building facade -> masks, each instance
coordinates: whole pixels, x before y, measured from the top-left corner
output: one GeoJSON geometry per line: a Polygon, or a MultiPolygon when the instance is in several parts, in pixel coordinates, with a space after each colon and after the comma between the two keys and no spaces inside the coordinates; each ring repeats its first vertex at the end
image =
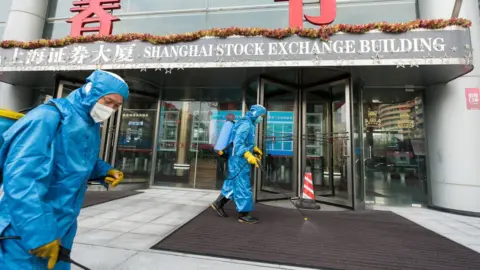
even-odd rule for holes
{"type": "MultiPolygon", "coordinates": [[[[311,173],[318,201],[360,210],[369,204],[429,206],[470,214],[480,214],[480,167],[478,161],[480,127],[475,124],[480,116],[468,94],[478,93],[480,73],[472,67],[479,62],[480,21],[478,0],[464,0],[459,16],[472,21],[469,30],[456,27],[410,31],[396,35],[379,31],[362,34],[339,34],[331,36],[332,42],[315,43],[298,36],[281,39],[276,43],[265,37],[248,37],[208,38],[192,41],[192,46],[182,41],[173,45],[149,46],[147,36],[142,42],[130,39],[126,42],[87,42],[80,46],[68,43],[63,47],[72,54],[65,60],[72,65],[62,65],[62,49],[21,51],[7,45],[2,49],[0,107],[21,110],[40,104],[45,96],[62,97],[81,85],[85,76],[95,68],[109,69],[124,77],[132,88],[132,98],[102,129],[102,157],[126,173],[127,178],[122,188],[132,188],[160,185],[209,189],[219,189],[227,175],[225,161],[216,157],[212,148],[228,113],[240,118],[251,105],[262,102],[270,112],[258,135],[258,143],[266,154],[263,161],[265,172],[258,170],[251,175],[256,201],[283,199],[280,189],[292,196],[301,196],[304,175],[311,173]],[[262,57],[263,44],[270,55],[262,57]]],[[[40,39],[50,40],[112,30],[113,35],[149,34],[153,36],[192,33],[202,30],[231,27],[273,29],[286,28],[300,18],[304,28],[318,28],[309,18],[326,19],[327,9],[319,13],[322,3],[335,3],[333,25],[346,24],[362,27],[371,22],[404,23],[417,20],[450,19],[455,1],[447,0],[441,6],[434,0],[346,0],[342,1],[206,0],[166,0],[162,1],[130,0],[111,1],[89,0],[83,6],[70,0],[2,0],[0,12],[0,32],[5,40],[29,42],[40,39]],[[104,6],[91,11],[105,15],[97,22],[85,11],[95,5],[104,6]],[[294,5],[299,3],[303,8],[295,10],[294,5]],[[90,25],[82,24],[89,19],[90,25]]]]}

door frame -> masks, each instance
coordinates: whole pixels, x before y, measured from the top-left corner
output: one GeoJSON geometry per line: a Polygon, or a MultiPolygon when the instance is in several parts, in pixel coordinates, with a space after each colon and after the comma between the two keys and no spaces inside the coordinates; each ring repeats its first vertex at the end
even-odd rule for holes
{"type": "MultiPolygon", "coordinates": [[[[294,104],[294,108],[293,145],[294,154],[293,157],[294,163],[293,174],[296,178],[292,179],[293,190],[293,196],[291,197],[299,196],[300,186],[301,182],[299,166],[300,165],[298,149],[301,147],[298,141],[300,128],[298,124],[300,119],[299,107],[300,97],[300,88],[291,84],[284,83],[284,82],[263,76],[260,76],[258,83],[257,103],[265,107],[265,91],[264,87],[266,83],[283,87],[287,90],[293,92],[295,97],[294,104]]],[[[266,190],[262,189],[262,183],[265,178],[265,176],[260,169],[254,169],[254,175],[255,175],[253,188],[255,201],[268,201],[289,199],[280,192],[272,192],[268,199],[260,197],[260,192],[271,192],[266,190]]],[[[265,150],[265,142],[264,137],[266,133],[266,124],[268,120],[263,122],[263,125],[259,128],[257,128],[256,141],[258,147],[265,150]]]]}
{"type": "MultiPolygon", "coordinates": [[[[341,79],[309,86],[301,89],[301,113],[300,130],[302,134],[302,140],[299,152],[302,157],[300,160],[300,168],[305,167],[306,163],[306,140],[303,139],[306,129],[306,98],[308,93],[320,88],[330,88],[337,85],[345,85],[344,93],[345,99],[345,121],[347,141],[347,152],[345,156],[347,158],[346,171],[347,190],[349,198],[345,200],[338,198],[321,197],[315,194],[316,201],[337,206],[349,208],[353,209],[355,205],[354,201],[355,197],[353,170],[352,153],[353,134],[352,133],[352,107],[351,84],[351,80],[349,76],[348,78],[341,79]]],[[[329,103],[328,114],[327,134],[332,137],[335,135],[332,133],[333,127],[333,96],[330,100],[327,96],[324,100],[329,103]]],[[[334,176],[333,159],[333,144],[328,144],[329,158],[329,180],[333,181],[334,176]]],[[[303,176],[299,179],[302,183],[303,176]]]]}

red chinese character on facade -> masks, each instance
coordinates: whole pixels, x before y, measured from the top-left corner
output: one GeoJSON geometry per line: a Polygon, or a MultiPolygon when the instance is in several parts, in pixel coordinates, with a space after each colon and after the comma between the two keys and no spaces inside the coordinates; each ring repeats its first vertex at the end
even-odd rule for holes
{"type": "Polygon", "coordinates": [[[121,20],[105,10],[121,9],[120,0],[82,0],[80,1],[73,1],[74,8],[69,9],[73,12],[79,12],[79,14],[66,21],[72,24],[70,36],[75,37],[82,36],[86,32],[96,32],[100,35],[108,35],[112,34],[113,21],[117,21],[121,20]],[[99,23],[99,26],[90,27],[86,27],[87,24],[91,24],[94,23],[99,23]]]}
{"type": "Polygon", "coordinates": [[[337,11],[336,0],[320,0],[320,16],[312,16],[304,15],[303,10],[303,0],[273,0],[277,2],[289,1],[289,27],[303,29],[303,17],[309,22],[315,25],[324,25],[331,24],[335,20],[337,11]]]}

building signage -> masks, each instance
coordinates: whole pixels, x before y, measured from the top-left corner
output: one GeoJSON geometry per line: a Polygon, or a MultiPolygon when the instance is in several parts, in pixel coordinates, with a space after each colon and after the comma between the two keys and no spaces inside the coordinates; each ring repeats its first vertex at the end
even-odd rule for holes
{"type": "Polygon", "coordinates": [[[80,13],[66,21],[72,24],[71,29],[70,36],[73,37],[81,36],[85,33],[89,32],[101,35],[112,35],[113,21],[119,21],[120,19],[114,16],[106,10],[121,9],[120,0],[82,0],[73,2],[74,7],[70,9],[70,11],[80,13]],[[88,24],[95,24],[95,26],[88,27],[88,24]]]}
{"type": "Polygon", "coordinates": [[[332,36],[330,40],[325,42],[317,39],[309,39],[296,36],[292,36],[281,40],[263,37],[205,38],[190,42],[165,45],[152,45],[151,43],[138,41],[119,43],[107,43],[103,42],[74,44],[58,48],[43,48],[26,50],[19,48],[0,49],[0,71],[47,70],[89,70],[97,68],[114,69],[141,69],[217,67],[326,66],[343,66],[396,65],[403,68],[407,66],[414,67],[421,65],[464,64],[471,64],[470,39],[468,30],[458,28],[446,30],[414,31],[401,34],[387,34],[379,32],[373,32],[361,35],[340,34],[332,36]]]}
{"type": "Polygon", "coordinates": [[[397,120],[397,125],[399,129],[414,129],[415,125],[415,123],[410,114],[411,113],[409,109],[399,114],[399,120],[397,120]]]}
{"type": "Polygon", "coordinates": [[[480,89],[478,88],[466,88],[465,91],[466,100],[467,110],[480,110],[480,89]]]}
{"type": "Polygon", "coordinates": [[[312,16],[304,15],[303,6],[303,0],[275,0],[275,2],[280,2],[289,1],[289,27],[303,29],[303,19],[305,19],[312,24],[317,25],[326,25],[330,24],[335,20],[337,12],[337,5],[336,0],[320,0],[319,3],[320,12],[320,16],[312,16]]]}
{"type": "Polygon", "coordinates": [[[378,113],[377,111],[368,109],[367,118],[366,120],[365,118],[365,126],[368,128],[381,128],[381,119],[378,119],[378,113]]]}

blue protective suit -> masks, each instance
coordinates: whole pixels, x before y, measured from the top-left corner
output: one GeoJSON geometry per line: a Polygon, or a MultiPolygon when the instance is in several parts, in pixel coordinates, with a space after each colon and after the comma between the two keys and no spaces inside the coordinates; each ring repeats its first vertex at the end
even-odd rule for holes
{"type": "MultiPolygon", "coordinates": [[[[5,142],[0,150],[0,170],[3,165],[4,194],[0,201],[0,236],[20,236],[23,240],[0,240],[0,270],[33,269],[47,269],[47,260],[30,255],[28,251],[42,246],[59,238],[62,246],[71,250],[77,227],[77,220],[87,187],[87,180],[103,177],[112,167],[99,158],[100,134],[100,125],[95,123],[90,114],[91,109],[100,98],[108,94],[120,94],[126,100],[128,96],[128,86],[122,79],[104,71],[96,70],[87,79],[87,84],[74,91],[66,98],[51,100],[57,107],[46,105],[40,105],[15,123],[12,127],[3,134],[5,142]]],[[[54,269],[70,269],[70,264],[58,262],[54,269]]]]}
{"type": "Polygon", "coordinates": [[[252,153],[255,146],[255,139],[256,127],[255,122],[258,117],[266,113],[266,109],[262,106],[258,105],[253,105],[250,111],[232,127],[230,142],[234,142],[232,149],[229,153],[228,168],[229,175],[227,180],[225,180],[221,191],[223,196],[227,198],[235,201],[237,212],[242,213],[251,212],[253,209],[253,201],[250,183],[250,171],[251,167],[243,155],[248,151],[252,153]]]}

